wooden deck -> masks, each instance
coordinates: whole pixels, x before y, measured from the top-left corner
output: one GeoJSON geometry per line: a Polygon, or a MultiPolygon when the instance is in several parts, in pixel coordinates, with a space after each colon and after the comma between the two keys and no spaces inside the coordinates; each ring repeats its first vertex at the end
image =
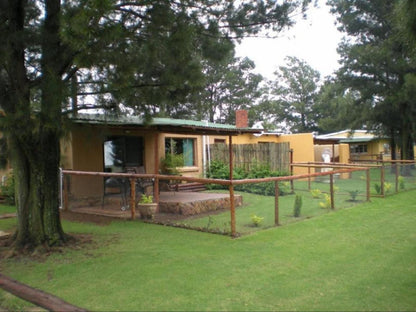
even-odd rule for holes
{"type": "MultiPolygon", "coordinates": [[[[193,216],[205,213],[218,211],[230,208],[230,198],[228,193],[216,193],[194,192],[161,192],[159,199],[159,213],[164,215],[189,216],[193,216]]],[[[121,198],[114,198],[116,199],[102,206],[93,206],[72,208],[71,211],[79,213],[90,214],[120,219],[131,219],[131,213],[130,209],[122,210],[122,202],[121,198]]],[[[239,195],[235,195],[235,206],[237,207],[242,205],[242,197],[239,195]]],[[[139,214],[136,209],[136,218],[140,218],[139,214]]]]}

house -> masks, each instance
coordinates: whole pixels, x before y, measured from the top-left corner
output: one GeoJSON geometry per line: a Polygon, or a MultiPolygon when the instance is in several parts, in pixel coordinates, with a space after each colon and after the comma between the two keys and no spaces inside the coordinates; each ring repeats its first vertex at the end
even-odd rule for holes
{"type": "MultiPolygon", "coordinates": [[[[137,116],[126,116],[79,114],[72,118],[73,123],[67,136],[61,142],[62,168],[79,171],[108,172],[125,172],[126,168],[143,168],[145,173],[159,173],[160,167],[160,161],[167,153],[183,155],[184,166],[178,169],[181,176],[194,177],[202,177],[206,160],[204,151],[205,145],[209,143],[208,137],[225,137],[228,141],[234,136],[248,133],[253,134],[261,130],[238,126],[239,121],[237,116],[237,126],[212,123],[204,121],[196,121],[165,118],[157,118],[147,121],[137,116]]],[[[104,192],[104,178],[96,176],[73,176],[69,187],[70,195],[78,199],[91,200],[91,205],[101,200],[104,192]]]]}
{"type": "Polygon", "coordinates": [[[365,130],[344,130],[337,132],[315,136],[314,140],[315,148],[315,161],[320,162],[325,154],[329,154],[333,162],[347,163],[350,161],[379,160],[387,160],[391,159],[390,142],[389,138],[378,136],[372,132],[365,130]]]}

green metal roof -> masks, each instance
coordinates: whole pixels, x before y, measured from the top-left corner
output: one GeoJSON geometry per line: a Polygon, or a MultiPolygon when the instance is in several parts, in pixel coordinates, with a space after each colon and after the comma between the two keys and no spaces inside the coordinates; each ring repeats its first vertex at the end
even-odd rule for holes
{"type": "Polygon", "coordinates": [[[153,118],[148,121],[139,116],[92,114],[79,114],[71,118],[76,123],[83,123],[95,125],[121,126],[125,126],[145,128],[155,128],[160,131],[168,132],[189,133],[212,134],[226,134],[253,133],[260,133],[262,129],[238,128],[234,125],[213,123],[205,121],[198,121],[182,119],[164,118],[153,118]]]}

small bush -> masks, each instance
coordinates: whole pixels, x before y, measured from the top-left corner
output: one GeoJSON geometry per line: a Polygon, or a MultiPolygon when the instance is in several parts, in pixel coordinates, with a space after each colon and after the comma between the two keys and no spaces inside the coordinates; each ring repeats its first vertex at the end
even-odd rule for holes
{"type": "Polygon", "coordinates": [[[310,190],[310,192],[313,198],[317,199],[321,197],[322,193],[321,190],[317,189],[312,189],[314,190],[310,190]]]}
{"type": "Polygon", "coordinates": [[[252,213],[251,218],[253,225],[257,227],[263,222],[264,218],[265,217],[260,217],[254,214],[253,215],[252,213]]]}
{"type": "Polygon", "coordinates": [[[300,195],[296,195],[294,205],[294,217],[300,217],[302,204],[302,196],[300,195]]]}
{"type": "Polygon", "coordinates": [[[403,176],[399,176],[398,178],[399,188],[402,190],[406,189],[405,188],[405,183],[404,178],[403,176]]]}
{"type": "Polygon", "coordinates": [[[324,209],[330,209],[331,207],[331,199],[330,195],[326,194],[324,194],[325,201],[323,202],[319,202],[319,206],[324,209]]]}
{"type": "Polygon", "coordinates": [[[350,197],[351,197],[351,201],[356,201],[356,197],[358,196],[359,191],[357,190],[353,191],[349,191],[350,197]]]}
{"type": "Polygon", "coordinates": [[[374,184],[374,188],[376,192],[376,194],[381,194],[381,188],[380,184],[376,183],[374,184]]]}
{"type": "MultiPolygon", "coordinates": [[[[284,173],[270,170],[269,164],[253,164],[249,171],[241,167],[234,168],[233,173],[233,179],[237,180],[242,179],[250,179],[270,177],[276,177],[285,175],[284,173]]],[[[265,183],[260,183],[239,185],[235,186],[234,190],[269,196],[273,196],[275,192],[275,182],[267,182],[265,183]]],[[[217,179],[229,179],[229,165],[220,161],[211,161],[210,168],[206,171],[208,172],[207,177],[217,179]]],[[[284,195],[290,193],[290,184],[286,182],[284,183],[279,183],[279,195],[284,195]]],[[[212,184],[206,187],[210,189],[226,189],[226,186],[212,184]]]]}

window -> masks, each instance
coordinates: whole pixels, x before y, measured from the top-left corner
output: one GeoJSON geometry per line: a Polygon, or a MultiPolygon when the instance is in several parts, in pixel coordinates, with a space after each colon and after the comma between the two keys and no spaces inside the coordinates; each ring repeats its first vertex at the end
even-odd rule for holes
{"type": "Polygon", "coordinates": [[[127,137],[119,136],[117,137],[112,137],[104,142],[104,170],[107,172],[123,172],[126,168],[131,167],[136,167],[143,166],[143,138],[139,137],[127,137]]]}
{"type": "Polygon", "coordinates": [[[184,166],[195,166],[195,139],[185,138],[165,138],[165,154],[183,155],[184,166]]]}
{"type": "Polygon", "coordinates": [[[353,154],[367,153],[367,145],[365,144],[353,144],[355,145],[350,145],[350,152],[353,154]]]}

